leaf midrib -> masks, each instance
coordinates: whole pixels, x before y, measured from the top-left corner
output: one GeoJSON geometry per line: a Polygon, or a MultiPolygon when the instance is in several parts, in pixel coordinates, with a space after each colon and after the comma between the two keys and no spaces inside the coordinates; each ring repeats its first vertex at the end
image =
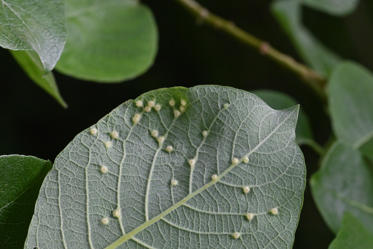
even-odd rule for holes
{"type": "MultiPolygon", "coordinates": [[[[105,248],[106,249],[114,249],[131,239],[138,233],[142,231],[153,224],[157,222],[181,206],[188,201],[204,191],[217,183],[234,168],[242,163],[242,159],[241,158],[239,164],[232,164],[219,175],[215,181],[211,181],[206,184],[200,188],[188,195],[184,198],[178,202],[161,213],[150,220],[145,222],[141,225],[124,235],[105,248]]],[[[250,151],[244,156],[250,157],[254,152],[258,149],[278,130],[292,115],[294,111],[290,111],[287,117],[276,126],[271,133],[270,133],[250,151]]],[[[295,109],[298,110],[299,108],[295,109]]]]}

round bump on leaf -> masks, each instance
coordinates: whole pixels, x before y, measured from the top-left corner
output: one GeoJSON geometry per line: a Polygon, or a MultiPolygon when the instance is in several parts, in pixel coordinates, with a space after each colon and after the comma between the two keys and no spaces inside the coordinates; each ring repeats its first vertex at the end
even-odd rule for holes
{"type": "Polygon", "coordinates": [[[171,186],[177,186],[178,184],[178,180],[174,179],[172,179],[171,182],[171,186]]]}
{"type": "Polygon", "coordinates": [[[118,139],[119,137],[119,135],[118,131],[114,130],[110,133],[111,138],[114,139],[118,139]]]}
{"type": "Polygon", "coordinates": [[[244,194],[248,194],[250,191],[250,187],[249,186],[246,186],[242,187],[242,190],[244,194]]]}
{"type": "Polygon", "coordinates": [[[270,211],[270,214],[274,215],[278,215],[279,213],[279,211],[277,207],[274,207],[276,208],[272,208],[270,211]]]}
{"type": "Polygon", "coordinates": [[[135,126],[141,119],[142,117],[143,116],[139,113],[137,113],[135,114],[134,115],[132,118],[132,121],[135,126]]]}
{"type": "Polygon", "coordinates": [[[106,225],[110,224],[109,223],[109,218],[107,217],[105,217],[101,219],[101,224],[106,225]]]}
{"type": "Polygon", "coordinates": [[[232,235],[232,236],[234,239],[238,239],[242,236],[241,235],[239,232],[234,232],[232,235]]]}
{"type": "Polygon", "coordinates": [[[100,172],[103,174],[109,173],[108,172],[108,168],[106,166],[102,165],[100,168],[100,172]]]}
{"type": "Polygon", "coordinates": [[[174,150],[173,147],[174,146],[168,145],[165,150],[169,153],[170,153],[174,150]]]}
{"type": "Polygon", "coordinates": [[[113,145],[114,144],[110,141],[105,141],[107,142],[104,142],[106,148],[108,149],[112,147],[113,145]]]}
{"type": "Polygon", "coordinates": [[[96,136],[98,132],[97,128],[93,127],[92,127],[89,132],[90,132],[91,135],[96,136]]]}
{"type": "Polygon", "coordinates": [[[136,107],[140,107],[138,108],[143,107],[143,101],[141,100],[137,100],[135,103],[136,107]]]}

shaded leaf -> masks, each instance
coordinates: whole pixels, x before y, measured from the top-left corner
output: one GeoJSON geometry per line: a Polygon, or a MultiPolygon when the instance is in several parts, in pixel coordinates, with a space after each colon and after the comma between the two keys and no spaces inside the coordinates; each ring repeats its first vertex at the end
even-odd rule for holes
{"type": "Polygon", "coordinates": [[[367,165],[358,151],[351,148],[340,143],[336,143],[331,147],[323,160],[320,170],[311,177],[311,188],[313,196],[320,211],[324,219],[333,232],[337,233],[341,226],[343,215],[347,212],[352,214],[369,229],[373,229],[373,179],[372,168],[367,165]]]}
{"type": "Polygon", "coordinates": [[[13,50],[34,50],[39,56],[43,66],[46,71],[51,71],[56,64],[64,47],[66,37],[64,7],[64,2],[61,0],[1,0],[0,9],[0,46],[13,50]]]}
{"type": "Polygon", "coordinates": [[[302,18],[301,2],[296,0],[280,0],[273,2],[271,8],[272,12],[277,20],[294,44],[296,49],[305,62],[311,66],[316,71],[325,76],[329,76],[333,68],[340,60],[338,56],[332,52],[316,39],[302,23],[302,18]]]}
{"type": "Polygon", "coordinates": [[[150,67],[153,62],[157,48],[157,31],[155,21],[150,10],[135,0],[108,0],[104,1],[98,0],[91,1],[85,0],[66,0],[67,10],[67,25],[69,36],[65,49],[56,68],[63,73],[86,80],[90,80],[100,82],[118,82],[136,77],[141,74],[150,67]]]}
{"type": "Polygon", "coordinates": [[[341,229],[338,233],[336,238],[329,247],[329,249],[369,249],[373,248],[373,232],[366,229],[362,223],[357,219],[353,216],[348,213],[344,215],[341,229]]]}
{"type": "Polygon", "coordinates": [[[24,242],[26,238],[28,227],[31,220],[34,209],[34,206],[38,195],[39,189],[44,177],[52,166],[50,162],[29,156],[10,155],[8,156],[0,156],[0,242],[0,248],[9,249],[18,249],[23,248],[24,242]]]}
{"type": "Polygon", "coordinates": [[[59,90],[52,72],[47,72],[43,70],[43,67],[38,57],[34,52],[30,51],[12,51],[13,56],[22,68],[31,79],[39,86],[43,89],[54,98],[56,99],[59,104],[65,108],[67,107],[67,105],[60,94],[59,90]]]}
{"type": "Polygon", "coordinates": [[[373,75],[366,69],[358,64],[350,62],[346,62],[339,65],[334,71],[329,81],[330,112],[332,119],[332,125],[337,136],[342,142],[362,151],[366,155],[373,158],[373,113],[372,109],[373,103],[373,75]]]}
{"type": "Polygon", "coordinates": [[[334,15],[346,15],[352,13],[356,8],[359,2],[359,0],[302,0],[303,3],[308,6],[315,9],[334,15]]]}
{"type": "MultiPolygon", "coordinates": [[[[297,104],[295,100],[289,96],[283,93],[269,90],[258,90],[253,92],[265,101],[270,106],[275,109],[283,109],[288,108],[297,104]]],[[[307,144],[308,141],[312,141],[313,139],[312,131],[309,122],[308,118],[305,113],[301,110],[299,114],[296,130],[296,140],[298,144],[307,144]]]]}
{"type": "Polygon", "coordinates": [[[26,248],[110,248],[161,248],[291,248],[300,213],[305,185],[305,168],[303,155],[295,141],[295,129],[298,112],[298,106],[282,111],[275,111],[253,94],[232,88],[215,86],[199,86],[188,89],[179,87],[152,91],[141,96],[135,101],[129,100],[115,109],[96,124],[76,136],[57,158],[52,171],[47,176],[40,193],[26,243],[26,248]]]}

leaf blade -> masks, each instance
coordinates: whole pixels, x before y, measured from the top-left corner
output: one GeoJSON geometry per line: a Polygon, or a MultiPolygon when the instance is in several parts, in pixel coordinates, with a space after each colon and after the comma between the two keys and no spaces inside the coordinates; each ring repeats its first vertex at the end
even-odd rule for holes
{"type": "MultiPolygon", "coordinates": [[[[267,90],[258,90],[253,92],[265,101],[270,106],[275,109],[282,109],[289,108],[292,106],[296,105],[296,101],[292,98],[284,93],[267,90]]],[[[309,125],[309,120],[306,114],[301,110],[299,114],[296,131],[296,139],[299,145],[306,144],[313,140],[313,136],[310,124],[309,125]]]]}
{"type": "Polygon", "coordinates": [[[43,65],[46,71],[51,71],[56,64],[61,54],[64,47],[66,37],[64,8],[64,4],[62,0],[33,0],[29,1],[11,0],[2,0],[0,8],[0,46],[13,50],[33,50],[38,54],[43,65]]]}
{"type": "Polygon", "coordinates": [[[372,247],[373,243],[373,233],[367,229],[361,222],[352,215],[348,213],[346,213],[343,218],[341,230],[338,232],[337,236],[330,245],[328,249],[348,249],[352,248],[357,249],[368,249],[372,247]]]}
{"type": "Polygon", "coordinates": [[[46,72],[44,71],[40,61],[36,54],[32,51],[11,51],[12,55],[28,76],[40,87],[44,90],[56,100],[62,107],[67,108],[67,105],[60,93],[53,74],[52,72],[46,72]]]}
{"type": "Polygon", "coordinates": [[[307,28],[303,26],[301,21],[302,13],[301,7],[302,1],[293,1],[279,0],[272,3],[271,10],[274,16],[292,41],[296,49],[305,62],[311,66],[316,71],[325,76],[329,76],[333,68],[339,63],[340,59],[338,56],[327,48],[311,34],[307,28]]]}
{"type": "Polygon", "coordinates": [[[343,0],[339,1],[327,0],[302,0],[302,2],[306,5],[310,7],[327,13],[333,15],[341,16],[351,14],[356,8],[359,2],[359,0],[343,0]]]}
{"type": "Polygon", "coordinates": [[[11,155],[7,156],[0,156],[0,233],[1,231],[0,244],[1,248],[18,249],[23,247],[26,236],[29,223],[31,220],[35,204],[37,197],[38,191],[45,175],[51,167],[51,163],[50,162],[33,157],[16,155],[11,155]]]}
{"type": "Polygon", "coordinates": [[[143,73],[151,66],[155,58],[157,47],[157,30],[154,18],[150,10],[145,6],[136,1],[131,0],[85,1],[67,0],[67,26],[69,37],[65,49],[57,66],[57,70],[65,74],[73,76],[84,80],[88,80],[103,83],[116,83],[134,78],[143,73]]]}
{"type": "Polygon", "coordinates": [[[311,186],[312,194],[319,209],[324,219],[333,232],[337,233],[341,226],[343,215],[347,212],[351,213],[363,223],[368,228],[373,228],[373,179],[372,171],[363,159],[362,155],[356,150],[337,141],[330,149],[323,160],[320,170],[311,177],[311,186]]]}
{"type": "Polygon", "coordinates": [[[214,86],[202,86],[189,89],[183,88],[162,89],[144,94],[134,101],[129,101],[120,106],[89,129],[78,135],[60,155],[42,188],[33,222],[30,227],[26,248],[32,248],[38,243],[50,247],[62,246],[59,242],[63,233],[66,248],[106,248],[113,248],[121,244],[127,248],[135,248],[140,245],[156,248],[215,248],[219,246],[242,246],[242,242],[249,246],[269,246],[277,242],[280,248],[291,248],[299,217],[305,183],[305,169],[303,155],[294,141],[298,107],[282,111],[275,111],[254,95],[236,89],[214,86]],[[62,197],[71,191],[78,195],[83,194],[77,203],[71,196],[57,204],[43,194],[49,190],[60,188],[62,197]],[[47,232],[37,226],[39,221],[62,228],[53,240],[43,236],[47,232]],[[265,230],[270,238],[265,240],[255,232],[256,228],[265,230]],[[246,212],[251,212],[256,216],[251,222],[245,219],[246,212]],[[56,215],[55,223],[48,219],[45,210],[56,215]],[[194,221],[197,216],[209,223],[209,227],[194,221]],[[66,181],[79,183],[76,188],[64,185],[66,181]],[[190,241],[178,241],[185,236],[201,239],[190,241]],[[73,216],[67,207],[72,206],[80,215],[73,216]],[[212,226],[215,219],[219,220],[227,226],[212,226]],[[136,107],[144,104],[154,106],[151,110],[136,107]],[[73,228],[79,226],[82,234],[71,233],[73,228]],[[251,185],[248,193],[243,192],[246,184],[251,185]],[[268,153],[274,157],[275,162],[266,157],[268,153]],[[179,234],[170,238],[168,231],[179,234]],[[286,241],[279,239],[278,234],[285,237],[286,241]],[[264,191],[272,197],[263,196],[264,191]],[[119,208],[120,216],[115,215],[119,208]],[[157,104],[162,106],[158,112],[157,104]],[[250,142],[242,137],[250,138],[250,142]],[[260,129],[253,124],[259,124],[260,129]]]}
{"type": "Polygon", "coordinates": [[[330,108],[333,129],[340,140],[344,143],[362,151],[366,156],[370,156],[373,149],[373,117],[371,114],[371,107],[373,103],[373,76],[367,69],[355,63],[349,62],[345,62],[337,66],[332,74],[329,82],[330,108]]]}

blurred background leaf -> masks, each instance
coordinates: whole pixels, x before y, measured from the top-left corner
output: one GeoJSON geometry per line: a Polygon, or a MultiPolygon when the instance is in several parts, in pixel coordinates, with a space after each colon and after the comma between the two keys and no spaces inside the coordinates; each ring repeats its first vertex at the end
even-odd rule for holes
{"type": "Polygon", "coordinates": [[[44,70],[39,58],[35,52],[31,51],[11,51],[12,55],[25,72],[33,81],[54,98],[55,98],[58,103],[66,109],[67,105],[60,94],[59,90],[52,72],[48,72],[44,70]]]}
{"type": "Polygon", "coordinates": [[[0,248],[13,249],[19,249],[23,248],[29,226],[34,210],[35,203],[38,196],[40,186],[45,176],[52,166],[50,162],[29,156],[13,155],[7,156],[0,156],[0,242],[0,248]]]}
{"type": "Polygon", "coordinates": [[[323,160],[320,170],[311,177],[311,187],[313,196],[320,211],[324,219],[330,228],[335,234],[342,227],[342,218],[346,212],[353,214],[357,219],[369,229],[373,231],[373,170],[364,160],[359,151],[337,142],[328,151],[323,160]]]}
{"type": "Polygon", "coordinates": [[[104,1],[98,0],[93,1],[83,0],[66,0],[67,29],[69,34],[67,43],[57,67],[60,72],[77,78],[99,82],[119,82],[133,78],[145,72],[153,63],[156,53],[158,40],[156,23],[150,10],[145,6],[134,0],[108,0],[104,1]]]}
{"type": "Polygon", "coordinates": [[[337,235],[337,237],[332,243],[328,249],[371,249],[373,244],[373,232],[368,230],[360,221],[350,214],[348,213],[344,215],[341,229],[337,235]]]}
{"type": "Polygon", "coordinates": [[[357,63],[346,62],[337,66],[331,76],[328,89],[330,100],[330,111],[334,130],[339,139],[346,144],[351,146],[356,149],[360,149],[366,156],[373,158],[373,113],[372,109],[373,105],[373,74],[357,63]]]}
{"type": "Polygon", "coordinates": [[[344,15],[352,13],[356,8],[358,3],[359,3],[359,0],[298,0],[304,3],[305,5],[332,15],[344,15]]]}
{"type": "MultiPolygon", "coordinates": [[[[340,60],[338,56],[326,47],[316,38],[310,32],[302,23],[302,16],[301,1],[297,0],[278,0],[273,3],[272,7],[272,11],[275,17],[284,30],[286,32],[304,61],[308,64],[315,70],[324,76],[328,76],[333,68],[340,60]]],[[[313,3],[317,1],[307,1],[313,3]]]]}

